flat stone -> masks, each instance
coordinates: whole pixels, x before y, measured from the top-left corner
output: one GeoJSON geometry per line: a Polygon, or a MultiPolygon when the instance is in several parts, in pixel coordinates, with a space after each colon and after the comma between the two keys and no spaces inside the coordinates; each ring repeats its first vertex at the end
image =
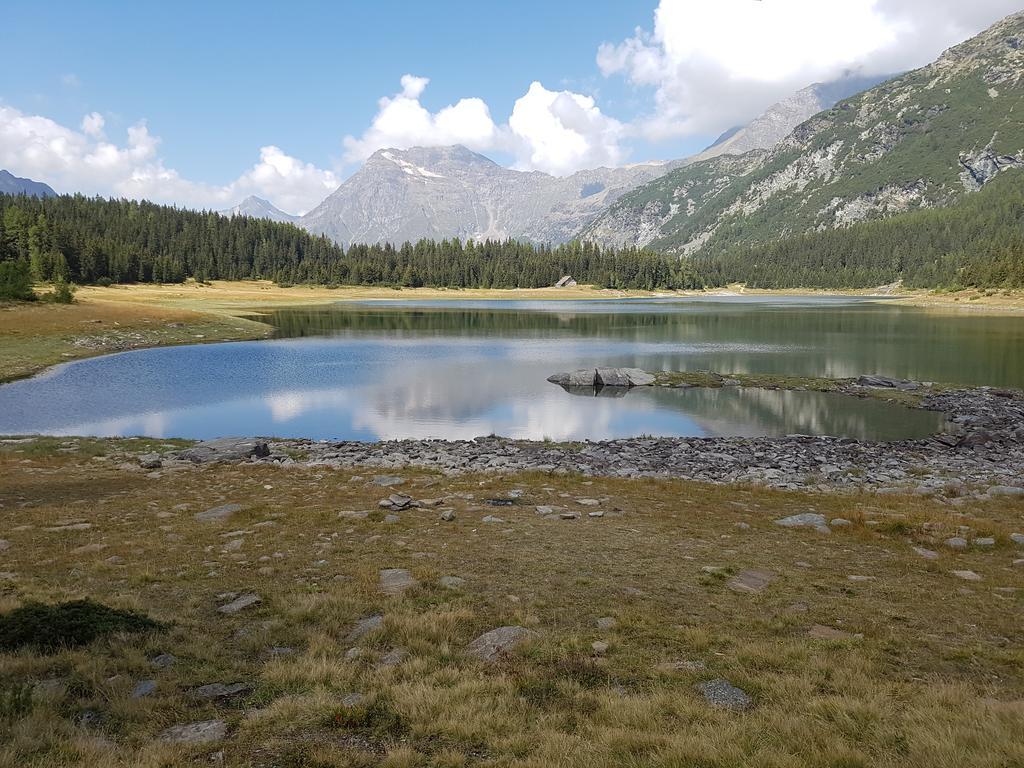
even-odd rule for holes
{"type": "Polygon", "coordinates": [[[922,547],[913,546],[913,551],[922,557],[933,560],[939,558],[939,553],[922,547]]]}
{"type": "Polygon", "coordinates": [[[343,708],[350,709],[360,707],[364,705],[367,699],[365,695],[361,693],[354,692],[344,695],[340,702],[343,708]]]}
{"type": "Polygon", "coordinates": [[[242,505],[235,503],[229,503],[197,513],[194,516],[197,521],[204,522],[210,522],[226,520],[231,516],[243,509],[242,505]]]}
{"type": "Polygon", "coordinates": [[[156,656],[150,660],[151,666],[157,669],[166,669],[172,666],[176,663],[177,659],[174,655],[167,653],[156,656]]]}
{"type": "Polygon", "coordinates": [[[358,621],[346,639],[350,642],[354,642],[359,640],[366,635],[383,627],[383,615],[373,615],[358,621]]]}
{"type": "Polygon", "coordinates": [[[456,576],[444,576],[440,578],[439,582],[441,586],[447,589],[456,590],[461,588],[465,584],[465,580],[456,576]]]}
{"type": "Polygon", "coordinates": [[[1024,497],[1024,487],[1002,486],[995,486],[988,489],[988,495],[998,497],[1024,497]]]}
{"type": "Polygon", "coordinates": [[[186,744],[201,744],[215,742],[221,740],[226,736],[227,728],[225,721],[216,719],[172,726],[161,733],[159,739],[164,742],[186,744]]]}
{"type": "Polygon", "coordinates": [[[225,614],[234,614],[244,609],[261,602],[262,598],[258,594],[249,593],[240,596],[229,603],[218,607],[218,611],[225,614]]]}
{"type": "Polygon", "coordinates": [[[602,655],[606,654],[609,649],[609,643],[605,641],[594,641],[591,646],[593,651],[596,655],[602,655]]]}
{"type": "Polygon", "coordinates": [[[180,459],[200,463],[230,462],[243,460],[255,457],[262,458],[270,455],[270,450],[267,442],[252,438],[229,437],[201,442],[181,452],[176,456],[180,459]]]}
{"type": "Polygon", "coordinates": [[[995,538],[991,537],[981,537],[973,539],[973,545],[979,547],[986,548],[990,548],[996,546],[996,542],[995,538]]]}
{"type": "Polygon", "coordinates": [[[790,528],[809,527],[823,533],[831,532],[823,515],[815,513],[801,513],[773,521],[777,525],[790,528]]]}
{"type": "Polygon", "coordinates": [[[1018,545],[1024,546],[1024,534],[1020,533],[1012,533],[1009,537],[1010,541],[1018,545]]]}
{"type": "Polygon", "coordinates": [[[397,595],[401,594],[407,590],[418,585],[418,581],[414,578],[408,570],[402,569],[382,569],[379,573],[379,585],[380,591],[390,595],[397,595]]]}
{"type": "Polygon", "coordinates": [[[408,654],[406,650],[402,648],[394,648],[383,657],[380,662],[380,666],[385,667],[396,666],[404,660],[408,654]]]}
{"type": "Polygon", "coordinates": [[[446,509],[442,510],[439,516],[440,520],[447,522],[453,522],[456,518],[456,512],[452,509],[446,509]]]}
{"type": "Polygon", "coordinates": [[[970,570],[955,570],[951,572],[958,578],[969,581],[982,581],[982,577],[976,573],[970,570]]]}
{"type": "Polygon", "coordinates": [[[600,506],[600,501],[596,499],[588,498],[579,498],[575,500],[579,504],[585,506],[600,506]]]}
{"type": "Polygon", "coordinates": [[[847,527],[852,525],[852,522],[850,520],[842,518],[835,518],[830,521],[829,525],[834,528],[839,527],[847,527]]]}
{"type": "Polygon", "coordinates": [[[617,620],[613,617],[602,617],[597,619],[596,624],[597,628],[606,631],[614,629],[617,627],[617,620]]]}
{"type": "Polygon", "coordinates": [[[372,483],[378,486],[385,487],[391,487],[404,484],[405,480],[403,478],[396,476],[381,475],[373,478],[372,483]]]}
{"type": "Polygon", "coordinates": [[[503,523],[505,522],[502,518],[495,516],[489,515],[482,518],[482,522],[490,524],[499,523],[503,523]]]}
{"type": "Polygon", "coordinates": [[[157,681],[150,679],[140,681],[135,685],[131,693],[131,698],[134,699],[144,698],[154,693],[157,687],[157,681]]]}
{"type": "Polygon", "coordinates": [[[0,552],[5,552],[10,549],[11,545],[9,541],[4,539],[0,539],[0,552]]]}
{"type": "Polygon", "coordinates": [[[199,699],[215,700],[219,699],[228,698],[250,691],[251,687],[248,683],[239,682],[231,684],[213,683],[201,686],[192,690],[190,693],[192,697],[199,699]]]}
{"type": "Polygon", "coordinates": [[[603,511],[593,511],[588,513],[588,517],[594,519],[599,519],[604,517],[606,513],[603,511]]]}
{"type": "Polygon", "coordinates": [[[750,709],[753,705],[753,699],[745,692],[724,679],[716,679],[696,685],[696,689],[702,694],[706,702],[713,707],[738,712],[750,709]]]}
{"type": "Polygon", "coordinates": [[[945,546],[955,550],[966,550],[968,547],[968,541],[962,537],[952,537],[944,541],[945,546]]]}
{"type": "Polygon", "coordinates": [[[770,571],[758,570],[747,570],[740,573],[728,582],[727,586],[732,590],[739,593],[758,593],[762,591],[776,578],[776,574],[770,571]]]}
{"type": "Polygon", "coordinates": [[[703,661],[697,660],[682,660],[673,662],[665,662],[658,664],[655,668],[656,671],[663,674],[670,674],[678,672],[700,672],[706,670],[706,665],[703,661]]]}
{"type": "Polygon", "coordinates": [[[481,635],[472,641],[467,648],[468,654],[485,662],[489,662],[512,650],[517,646],[535,636],[535,632],[520,626],[506,626],[492,630],[481,635]]]}
{"type": "Polygon", "coordinates": [[[539,505],[535,507],[537,515],[546,516],[555,514],[559,510],[556,507],[548,505],[539,505]]]}

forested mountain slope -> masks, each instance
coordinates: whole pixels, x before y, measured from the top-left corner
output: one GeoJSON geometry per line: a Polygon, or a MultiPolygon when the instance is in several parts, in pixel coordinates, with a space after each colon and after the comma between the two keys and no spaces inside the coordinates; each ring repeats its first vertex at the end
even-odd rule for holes
{"type": "Polygon", "coordinates": [[[798,127],[788,138],[772,149],[734,157],[720,157],[678,169],[624,196],[580,236],[603,244],[649,246],[672,254],[717,254],[810,231],[834,229],[915,210],[949,205],[980,189],[1003,171],[1016,172],[1024,163],[1024,12],[1012,15],[980,35],[946,52],[934,63],[841,102],[798,127]]]}
{"type": "Polygon", "coordinates": [[[870,288],[902,280],[906,287],[979,287],[1024,288],[1024,172],[1001,174],[978,193],[965,196],[949,207],[919,210],[882,220],[863,222],[840,230],[830,229],[793,236],[762,245],[738,246],[723,253],[695,257],[693,265],[708,286],[742,282],[753,288],[870,288]]]}

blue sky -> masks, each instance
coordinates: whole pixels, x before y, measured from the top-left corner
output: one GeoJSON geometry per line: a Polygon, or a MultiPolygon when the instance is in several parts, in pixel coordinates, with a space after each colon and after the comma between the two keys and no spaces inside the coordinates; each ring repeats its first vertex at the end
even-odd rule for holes
{"type": "Polygon", "coordinates": [[[472,2],[465,0],[346,2],[57,2],[6,0],[3,13],[4,68],[0,68],[0,167],[50,183],[58,190],[145,197],[197,207],[227,207],[255,193],[294,213],[309,209],[378,147],[461,142],[509,166],[563,174],[587,167],[685,156],[798,88],[851,70],[889,72],[925,64],[943,49],[1017,9],[1022,0],[900,0],[681,0],[472,2]]]}

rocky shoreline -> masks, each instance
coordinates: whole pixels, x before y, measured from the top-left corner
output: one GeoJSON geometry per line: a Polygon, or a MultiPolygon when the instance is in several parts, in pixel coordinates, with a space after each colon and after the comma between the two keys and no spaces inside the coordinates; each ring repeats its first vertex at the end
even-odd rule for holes
{"type": "MultiPolygon", "coordinates": [[[[468,441],[412,440],[374,442],[233,438],[203,442],[178,453],[138,457],[144,469],[163,470],[217,462],[257,462],[293,466],[388,469],[423,468],[447,473],[532,471],[623,478],[678,478],[721,484],[746,484],[786,489],[915,493],[957,499],[975,497],[1024,497],[1024,392],[987,387],[947,389],[926,383],[866,377],[835,382],[831,390],[861,397],[913,392],[918,398],[906,405],[946,414],[948,430],[919,441],[873,442],[843,438],[796,435],[780,438],[636,438],[594,442],[552,443],[483,437],[468,441]]],[[[653,386],[693,386],[660,375],[653,386]]],[[[738,380],[714,375],[718,386],[738,386],[738,380]]]]}

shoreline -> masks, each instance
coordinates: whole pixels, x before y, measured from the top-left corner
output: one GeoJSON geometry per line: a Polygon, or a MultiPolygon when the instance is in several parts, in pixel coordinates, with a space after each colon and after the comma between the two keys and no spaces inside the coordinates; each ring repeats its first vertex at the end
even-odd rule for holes
{"type": "Polygon", "coordinates": [[[206,286],[190,281],[183,284],[142,284],[79,288],[75,304],[12,303],[0,304],[0,384],[30,377],[61,363],[116,352],[164,346],[264,339],[274,335],[273,327],[256,319],[264,312],[279,309],[324,306],[345,302],[420,301],[608,301],[634,299],[723,300],[746,297],[769,298],[798,297],[847,298],[959,314],[999,314],[1014,318],[1024,312],[1024,293],[999,295],[969,291],[958,294],[936,294],[926,291],[879,292],[875,291],[760,290],[734,286],[708,291],[623,291],[590,287],[523,289],[460,289],[352,287],[329,288],[314,286],[279,287],[266,281],[217,281],[206,286]]]}
{"type": "MultiPolygon", "coordinates": [[[[1024,391],[986,387],[954,388],[897,380],[806,380],[795,377],[729,377],[707,374],[656,374],[653,387],[730,387],[828,391],[856,397],[875,398],[947,415],[947,430],[921,439],[884,442],[822,436],[754,437],[637,437],[611,440],[555,443],[488,436],[469,440],[415,439],[366,442],[254,437],[198,441],[183,449],[154,451],[155,438],[144,438],[124,470],[147,469],[155,477],[211,464],[264,464],[325,469],[426,470],[453,476],[469,473],[540,473],[598,478],[687,480],[726,486],[832,493],[910,494],[938,498],[955,506],[971,499],[1024,497],[1024,391]]],[[[129,444],[138,438],[97,438],[99,444],[129,444]]],[[[62,438],[24,437],[26,441],[62,438]]]]}

